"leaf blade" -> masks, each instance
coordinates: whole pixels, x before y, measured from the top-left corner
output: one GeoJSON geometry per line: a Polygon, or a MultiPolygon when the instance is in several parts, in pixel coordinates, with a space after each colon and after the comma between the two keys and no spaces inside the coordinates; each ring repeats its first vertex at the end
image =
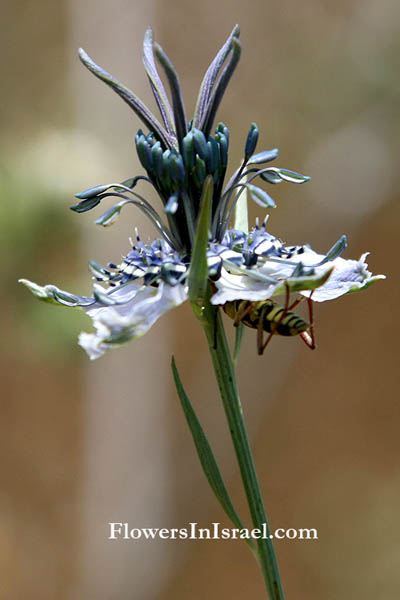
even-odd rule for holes
{"type": "MultiPolygon", "coordinates": [[[[236,527],[244,530],[244,526],[235,508],[227,490],[210,445],[191,403],[180,378],[176,365],[174,357],[172,357],[171,365],[175,384],[181,403],[185,417],[192,435],[199,459],[205,475],[215,495],[224,511],[236,527]]],[[[254,542],[250,539],[245,539],[254,552],[256,550],[254,542]]]]}

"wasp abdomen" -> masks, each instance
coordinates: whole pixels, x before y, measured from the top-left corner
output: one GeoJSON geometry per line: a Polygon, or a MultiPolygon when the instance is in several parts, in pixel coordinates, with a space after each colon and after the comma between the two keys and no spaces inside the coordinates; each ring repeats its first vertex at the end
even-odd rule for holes
{"type": "Polygon", "coordinates": [[[304,332],[309,328],[309,324],[293,312],[288,309],[285,313],[285,308],[269,299],[267,300],[254,302],[247,300],[237,300],[225,303],[223,307],[224,312],[231,318],[251,328],[257,329],[262,319],[262,329],[269,333],[274,333],[284,336],[293,336],[298,335],[304,332]]]}

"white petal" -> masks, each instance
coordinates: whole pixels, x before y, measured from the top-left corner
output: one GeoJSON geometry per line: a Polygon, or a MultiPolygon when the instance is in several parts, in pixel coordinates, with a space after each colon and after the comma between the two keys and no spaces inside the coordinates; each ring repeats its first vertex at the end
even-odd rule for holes
{"type": "Polygon", "coordinates": [[[128,298],[127,303],[110,306],[102,306],[96,305],[84,310],[93,320],[93,324],[96,329],[96,334],[80,333],[79,343],[87,352],[92,360],[102,355],[110,348],[116,347],[132,339],[142,336],[148,331],[158,318],[168,311],[184,302],[187,298],[187,291],[183,285],[171,286],[163,282],[157,287],[149,287],[138,289],[137,284],[133,283],[112,293],[113,298],[119,301],[128,298]]]}
{"type": "Polygon", "coordinates": [[[78,343],[83,347],[89,356],[90,360],[94,360],[102,356],[107,349],[107,346],[103,343],[103,339],[108,336],[110,330],[100,323],[96,323],[97,334],[90,334],[85,332],[81,332],[78,339],[78,343]]]}
{"type": "Polygon", "coordinates": [[[238,299],[249,300],[254,301],[266,299],[272,296],[279,283],[275,285],[253,279],[247,275],[235,275],[230,273],[223,267],[221,271],[221,276],[216,282],[217,292],[211,297],[211,303],[215,305],[221,304],[238,299]]]}
{"type": "MultiPolygon", "coordinates": [[[[368,266],[365,260],[368,254],[367,252],[361,256],[359,260],[347,260],[340,257],[323,265],[324,269],[328,266],[335,266],[332,274],[326,283],[314,291],[312,297],[313,301],[321,302],[334,299],[348,293],[358,291],[370,285],[377,280],[387,278],[383,275],[372,276],[374,275],[368,270],[368,266]]],[[[301,292],[304,296],[309,296],[309,292],[301,292]]],[[[316,271],[322,268],[318,267],[316,271]]]]}
{"type": "Polygon", "coordinates": [[[283,282],[287,281],[293,291],[301,293],[306,296],[310,296],[310,290],[314,290],[312,297],[315,301],[320,302],[337,298],[345,294],[361,290],[379,279],[384,279],[385,275],[372,276],[365,261],[367,253],[363,254],[359,260],[347,260],[339,257],[332,261],[328,261],[319,266],[315,266],[324,260],[325,256],[317,253],[307,246],[302,254],[295,254],[286,261],[282,260],[276,261],[267,258],[263,264],[252,268],[242,274],[231,272],[226,268],[222,269],[220,280],[215,283],[217,291],[210,300],[214,304],[221,304],[238,299],[255,301],[267,299],[274,295],[284,294],[283,282]],[[291,277],[294,267],[293,263],[301,263],[306,267],[313,267],[314,275],[295,278],[291,277]],[[256,280],[257,275],[273,278],[277,280],[277,284],[256,280]]]}

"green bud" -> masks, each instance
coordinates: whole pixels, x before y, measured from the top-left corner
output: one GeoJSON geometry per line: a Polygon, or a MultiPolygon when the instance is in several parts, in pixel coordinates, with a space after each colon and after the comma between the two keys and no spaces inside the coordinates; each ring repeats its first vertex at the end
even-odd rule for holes
{"type": "MultiPolygon", "coordinates": [[[[95,198],[88,198],[77,204],[70,207],[74,212],[81,213],[86,212],[92,209],[98,205],[101,201],[101,199],[97,197],[93,197],[95,198]]],[[[105,189],[108,189],[108,185],[107,188],[105,189]]]]}
{"type": "Polygon", "coordinates": [[[195,150],[194,146],[193,135],[191,131],[182,139],[182,151],[183,157],[185,164],[186,170],[190,170],[194,167],[195,161],[195,150]]]}
{"type": "Polygon", "coordinates": [[[206,139],[202,131],[195,129],[192,130],[195,150],[199,157],[204,161],[208,160],[208,155],[209,151],[208,151],[206,139]]]}
{"type": "MultiPolygon", "coordinates": [[[[90,188],[80,193],[76,194],[75,193],[75,197],[81,200],[91,199],[95,197],[104,192],[111,187],[110,184],[104,184],[106,185],[101,185],[90,188]]],[[[84,212],[82,211],[77,211],[80,212],[84,212]]],[[[91,209],[87,209],[85,210],[89,210],[91,209]]]]}
{"type": "Polygon", "coordinates": [[[108,210],[95,221],[95,224],[104,226],[104,227],[112,225],[116,221],[120,215],[120,212],[123,206],[130,201],[123,200],[112,207],[108,210]]]}
{"type": "Polygon", "coordinates": [[[260,206],[264,208],[275,208],[276,206],[274,201],[265,191],[258,187],[247,183],[247,188],[253,201],[260,206]]]}

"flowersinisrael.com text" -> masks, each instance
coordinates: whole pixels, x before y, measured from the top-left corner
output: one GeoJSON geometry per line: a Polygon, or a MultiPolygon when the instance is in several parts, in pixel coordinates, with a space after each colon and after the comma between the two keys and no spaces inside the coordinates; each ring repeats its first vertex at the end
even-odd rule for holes
{"type": "Polygon", "coordinates": [[[252,529],[242,528],[244,529],[222,527],[220,523],[216,522],[212,523],[210,527],[199,527],[198,523],[189,523],[186,527],[178,528],[131,528],[128,523],[114,522],[108,522],[109,532],[108,539],[113,540],[140,540],[138,539],[151,540],[159,539],[168,540],[194,540],[259,539],[281,539],[318,540],[318,534],[317,529],[313,528],[278,528],[273,531],[269,531],[265,522],[260,530],[256,528],[252,529]]]}

